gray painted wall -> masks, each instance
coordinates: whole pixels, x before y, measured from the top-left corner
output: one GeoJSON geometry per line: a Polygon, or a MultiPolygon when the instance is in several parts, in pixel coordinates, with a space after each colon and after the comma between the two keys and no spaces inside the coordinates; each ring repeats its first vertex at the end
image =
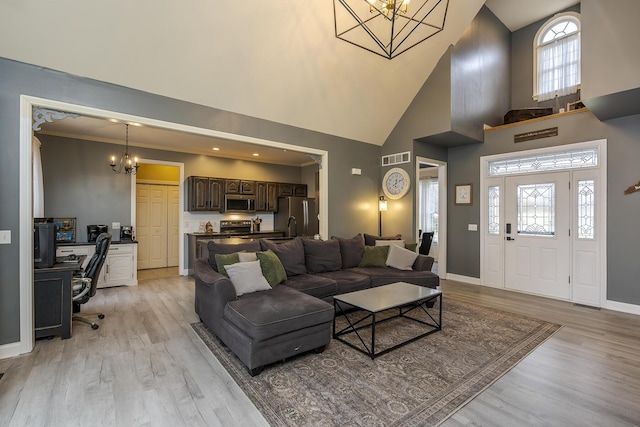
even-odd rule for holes
{"type": "MultiPolygon", "coordinates": [[[[396,126],[383,146],[383,154],[411,151],[414,156],[419,156],[447,161],[446,149],[441,144],[467,144],[483,137],[483,124],[500,124],[503,114],[508,110],[510,87],[510,31],[484,6],[456,45],[447,51],[396,126]]],[[[414,204],[417,188],[414,182],[408,195],[399,200],[389,202],[383,221],[384,234],[400,233],[409,241],[417,241],[417,234],[414,204]]],[[[415,171],[415,162],[400,165],[413,176],[415,171]]]]}
{"type": "MultiPolygon", "coordinates": [[[[373,207],[377,199],[380,179],[380,147],[355,141],[184,102],[143,92],[0,58],[0,145],[3,154],[0,158],[0,195],[4,201],[0,206],[0,229],[11,231],[12,243],[0,246],[0,345],[19,342],[19,240],[19,206],[20,182],[19,159],[20,95],[22,94],[193,126],[325,150],[329,151],[329,186],[327,190],[330,198],[328,224],[331,235],[348,236],[361,232],[374,233],[377,229],[377,211],[373,207]],[[354,177],[350,173],[352,167],[362,168],[362,176],[354,177]]],[[[195,163],[193,173],[206,174],[210,169],[195,163]]]]}

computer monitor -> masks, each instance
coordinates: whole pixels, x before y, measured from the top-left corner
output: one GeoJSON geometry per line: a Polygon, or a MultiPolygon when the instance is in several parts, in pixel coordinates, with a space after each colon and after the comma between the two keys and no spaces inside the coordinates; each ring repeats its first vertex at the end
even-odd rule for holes
{"type": "Polygon", "coordinates": [[[51,222],[34,222],[34,268],[50,268],[55,264],[56,252],[56,247],[55,224],[51,222]]]}

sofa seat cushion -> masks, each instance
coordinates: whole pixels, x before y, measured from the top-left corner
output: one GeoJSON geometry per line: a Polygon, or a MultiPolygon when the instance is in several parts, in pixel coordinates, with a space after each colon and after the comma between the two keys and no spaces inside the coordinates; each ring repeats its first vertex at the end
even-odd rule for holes
{"type": "Polygon", "coordinates": [[[242,331],[254,341],[263,341],[284,334],[321,324],[331,322],[335,313],[332,305],[319,299],[283,286],[279,286],[273,289],[244,295],[236,301],[232,301],[227,304],[224,311],[224,316],[226,320],[242,331]]]}
{"type": "Polygon", "coordinates": [[[375,287],[401,281],[435,289],[439,284],[439,276],[429,271],[401,270],[390,267],[370,267],[366,268],[357,267],[355,268],[346,270],[352,272],[369,276],[371,281],[371,286],[375,287]]]}
{"type": "Polygon", "coordinates": [[[316,274],[316,275],[305,274],[303,275],[288,277],[284,283],[282,284],[288,287],[320,299],[325,299],[336,294],[337,290],[337,285],[335,280],[316,274]]]}
{"type": "Polygon", "coordinates": [[[357,273],[350,270],[341,270],[339,271],[320,273],[316,275],[334,280],[337,284],[337,289],[336,294],[341,294],[366,289],[371,287],[371,281],[369,276],[357,273]]]}

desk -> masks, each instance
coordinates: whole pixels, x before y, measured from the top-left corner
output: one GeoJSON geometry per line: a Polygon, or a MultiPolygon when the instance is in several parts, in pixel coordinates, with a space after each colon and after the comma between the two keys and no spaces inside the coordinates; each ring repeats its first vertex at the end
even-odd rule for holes
{"type": "Polygon", "coordinates": [[[79,271],[85,256],[79,256],[77,263],[58,263],[50,268],[42,268],[34,269],[34,324],[35,338],[39,338],[59,334],[63,340],[71,337],[72,309],[72,279],[74,272],[79,271]]]}

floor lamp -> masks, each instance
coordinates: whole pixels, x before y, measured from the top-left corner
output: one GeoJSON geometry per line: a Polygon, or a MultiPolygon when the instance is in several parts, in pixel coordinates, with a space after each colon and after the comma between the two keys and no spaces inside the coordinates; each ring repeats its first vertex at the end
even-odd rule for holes
{"type": "Polygon", "coordinates": [[[382,212],[386,212],[387,210],[387,202],[384,197],[385,196],[380,196],[379,199],[379,232],[378,236],[382,236],[382,212]]]}

